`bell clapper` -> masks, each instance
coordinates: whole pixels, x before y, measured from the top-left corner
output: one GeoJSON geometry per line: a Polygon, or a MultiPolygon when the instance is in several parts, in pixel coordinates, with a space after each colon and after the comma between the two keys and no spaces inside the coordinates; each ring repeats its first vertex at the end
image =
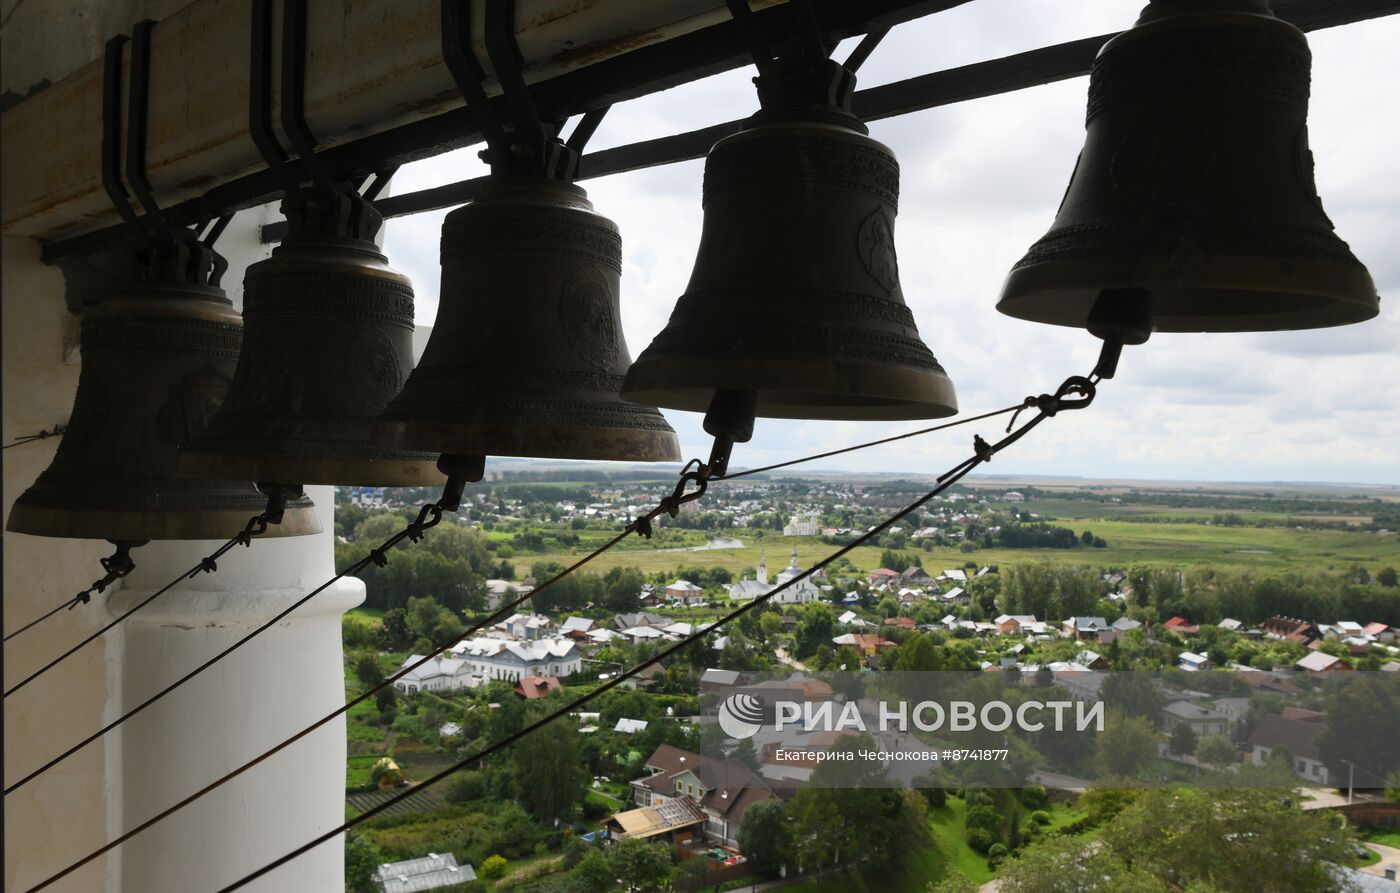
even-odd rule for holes
{"type": "Polygon", "coordinates": [[[480,481],[484,478],[485,456],[444,453],[437,459],[437,469],[447,476],[442,495],[436,503],[441,509],[455,512],[459,509],[466,484],[480,481]]]}
{"type": "Polygon", "coordinates": [[[1092,373],[1097,379],[1109,379],[1114,377],[1123,346],[1146,343],[1153,329],[1152,293],[1146,289],[1123,288],[1102,290],[1091,307],[1086,326],[1091,333],[1104,341],[1098,361],[1092,373]]]}
{"type": "Polygon", "coordinates": [[[288,501],[298,499],[304,496],[304,487],[299,484],[287,484],[258,482],[255,486],[259,492],[268,497],[267,505],[260,518],[268,524],[280,524],[284,516],[288,501]]]}
{"type": "Polygon", "coordinates": [[[100,559],[100,563],[105,572],[104,576],[73,598],[68,607],[70,611],[79,604],[87,604],[90,600],[91,594],[104,592],[108,586],[127,575],[136,567],[130,555],[130,550],[146,544],[149,540],[109,540],[116,548],[111,556],[100,559]]]}
{"type": "Polygon", "coordinates": [[[703,470],[707,478],[717,479],[725,476],[735,443],[747,443],[752,437],[757,405],[757,392],[753,390],[720,389],[715,391],[703,421],[703,429],[715,439],[709,459],[703,470]]]}

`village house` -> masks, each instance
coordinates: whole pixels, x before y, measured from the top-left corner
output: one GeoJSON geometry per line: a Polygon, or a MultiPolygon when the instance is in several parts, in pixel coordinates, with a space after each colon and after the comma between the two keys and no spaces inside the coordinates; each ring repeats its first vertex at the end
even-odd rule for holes
{"type": "Polygon", "coordinates": [[[685,604],[693,604],[704,601],[705,597],[703,588],[687,580],[679,579],[667,585],[665,590],[666,596],[669,600],[681,602],[685,604]]]}
{"type": "Polygon", "coordinates": [[[1182,652],[1178,655],[1176,664],[1179,669],[1186,671],[1203,671],[1215,669],[1215,665],[1206,655],[1189,652],[1182,652]]]}
{"type": "Polygon", "coordinates": [[[619,631],[625,630],[640,626],[655,626],[662,627],[672,623],[670,619],[658,614],[647,612],[638,612],[634,613],[624,613],[616,614],[613,619],[613,628],[619,631]]]}
{"type": "Polygon", "coordinates": [[[867,576],[867,581],[870,585],[875,586],[897,582],[900,576],[898,572],[885,568],[878,568],[871,571],[867,576]]]}
{"type": "Polygon", "coordinates": [[[501,579],[488,579],[485,584],[488,610],[493,611],[499,610],[503,605],[511,603],[532,591],[533,587],[501,579]]]}
{"type": "Polygon", "coordinates": [[[1103,617],[1071,617],[1063,622],[1062,627],[1065,635],[1081,639],[1097,639],[1100,631],[1111,627],[1103,617]]]}
{"type": "Polygon", "coordinates": [[[902,585],[913,587],[924,587],[934,584],[934,579],[921,567],[916,565],[912,565],[900,573],[900,581],[902,585]]]}
{"type": "MultiPolygon", "coordinates": [[[[414,694],[420,691],[440,691],[466,688],[475,684],[472,680],[472,668],[467,661],[440,655],[405,674],[394,682],[394,687],[404,694],[414,694]]],[[[424,655],[412,654],[400,666],[400,670],[424,659],[424,655]]]]}
{"type": "Polygon", "coordinates": [[[970,603],[970,596],[963,588],[955,586],[937,596],[938,600],[943,604],[948,605],[966,605],[970,603]]]}
{"type": "Polygon", "coordinates": [[[575,616],[569,616],[564,621],[559,630],[561,634],[569,638],[581,641],[588,639],[588,634],[596,628],[597,624],[594,619],[575,616]]]}
{"type": "Polygon", "coordinates": [[[535,700],[544,698],[554,692],[563,689],[558,677],[552,676],[544,677],[532,675],[522,679],[515,689],[517,695],[527,700],[535,700]]]}
{"type": "Polygon", "coordinates": [[[1225,714],[1184,700],[1178,700],[1167,704],[1162,710],[1163,728],[1169,732],[1177,726],[1186,725],[1198,738],[1227,735],[1230,727],[1230,720],[1225,714]]]}
{"type": "Polygon", "coordinates": [[[1166,621],[1162,626],[1162,630],[1184,637],[1195,637],[1199,632],[1199,627],[1190,623],[1187,619],[1179,616],[1175,616],[1166,621]]]}
{"type": "Polygon", "coordinates": [[[1298,669],[1314,673],[1325,673],[1341,671],[1349,671],[1353,669],[1347,662],[1340,658],[1321,651],[1313,651],[1297,661],[1295,665],[1298,669]]]}
{"type": "Polygon", "coordinates": [[[551,637],[557,628],[556,623],[548,617],[538,614],[524,614],[516,613],[496,626],[514,638],[530,640],[551,637]]]}
{"type": "Polygon", "coordinates": [[[515,642],[492,638],[479,638],[460,642],[451,650],[470,663],[474,686],[493,679],[518,682],[528,676],[547,676],[566,677],[581,671],[582,655],[575,641],[565,638],[515,642]]]}
{"type": "Polygon", "coordinates": [[[752,805],[778,796],[761,778],[738,760],[716,760],[663,743],[645,762],[644,766],[648,774],[631,782],[637,806],[657,808],[672,800],[688,798],[706,814],[705,834],[712,842],[737,848],[737,835],[743,816],[752,805]]]}
{"type": "Polygon", "coordinates": [[[839,647],[850,647],[867,656],[876,654],[885,650],[895,647],[894,643],[874,634],[846,633],[833,638],[832,643],[839,647]]]}
{"type": "Polygon", "coordinates": [[[1032,615],[1015,615],[1001,614],[992,621],[999,634],[1012,636],[1021,635],[1027,632],[1029,628],[1037,623],[1036,617],[1032,615]]]}
{"type": "Polygon", "coordinates": [[[1086,650],[1078,653],[1072,662],[1082,668],[1097,671],[1109,669],[1109,663],[1104,657],[1096,652],[1090,650],[1086,650]]]}
{"type": "Polygon", "coordinates": [[[470,864],[459,865],[452,853],[439,854],[430,852],[427,856],[379,865],[371,877],[372,882],[380,893],[415,893],[449,887],[459,887],[477,880],[477,875],[470,864]]]}
{"type": "Polygon", "coordinates": [[[1306,645],[1322,637],[1315,624],[1307,621],[1278,615],[1274,615],[1266,619],[1260,626],[1267,638],[1291,641],[1301,644],[1306,645]]]}
{"type": "Polygon", "coordinates": [[[1327,729],[1325,722],[1294,719],[1267,713],[1261,716],[1248,741],[1253,765],[1260,766],[1266,764],[1272,752],[1282,746],[1290,756],[1295,774],[1312,784],[1320,786],[1328,785],[1331,774],[1320,758],[1319,741],[1327,729]]]}
{"type": "Polygon", "coordinates": [[[736,671],[711,668],[704,671],[699,680],[700,691],[718,691],[739,684],[742,677],[740,673],[736,671]]]}

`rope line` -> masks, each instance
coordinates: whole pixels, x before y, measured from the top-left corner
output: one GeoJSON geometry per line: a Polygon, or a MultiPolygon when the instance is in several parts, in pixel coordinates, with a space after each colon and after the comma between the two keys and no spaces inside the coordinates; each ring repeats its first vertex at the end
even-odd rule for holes
{"type": "MultiPolygon", "coordinates": [[[[879,445],[982,420],[1035,405],[1035,398],[1028,398],[1020,404],[911,432],[721,477],[710,478],[695,459],[684,467],[675,490],[646,514],[630,522],[623,530],[588,554],[528,592],[505,604],[461,633],[455,635],[446,643],[434,649],[419,660],[403,667],[376,685],[371,687],[340,707],[245,763],[214,780],[186,797],[140,823],[31,889],[30,893],[44,888],[118,846],[256,766],[339,717],[448,650],[460,640],[468,637],[497,622],[522,604],[616,546],[633,533],[650,538],[652,531],[651,521],[665,513],[675,517],[681,504],[697,499],[704,493],[707,482],[733,479],[879,445]],[[688,488],[693,482],[697,489],[688,488]]],[[[6,790],[7,794],[30,780],[166,694],[263,630],[266,626],[255,631],[181,680],[92,736],[68,753],[63,755],[6,790]]],[[[406,530],[381,546],[296,603],[283,614],[288,613],[340,579],[353,574],[373,562],[383,567],[386,549],[409,534],[406,530]]],[[[798,579],[802,579],[845,554],[855,547],[944,490],[970,470],[970,466],[955,477],[902,513],[831,556],[798,579]]],[[[1020,438],[1020,432],[1014,438],[1008,438],[1006,444],[1020,438]]],[[[721,622],[741,615],[742,610],[721,622]]],[[[1039,421],[1039,416],[1026,429],[1039,421]]]]}
{"type": "MultiPolygon", "coordinates": [[[[250,546],[252,537],[267,531],[267,517],[261,514],[251,518],[245,527],[208,556],[202,558],[200,562],[76,644],[4,692],[3,697],[7,698],[61,663],[164,594],[179,583],[202,572],[213,572],[217,570],[216,560],[237,545],[250,546]]],[[[81,593],[58,607],[69,608],[88,601],[91,591],[102,592],[107,584],[129,572],[133,567],[115,568],[104,561],[104,567],[108,567],[108,574],[81,593]]],[[[56,608],[12,635],[17,635],[42,620],[58,612],[56,608]]]]}
{"type": "Polygon", "coordinates": [[[771,471],[894,442],[944,430],[1012,412],[1018,412],[1028,405],[1024,402],[1015,405],[946,423],[821,453],[716,477],[709,478],[711,482],[727,481],[771,471]]]}
{"type": "MultiPolygon", "coordinates": [[[[647,514],[635,520],[608,541],[543,583],[500,608],[417,661],[401,669],[340,707],[249,761],[206,785],[187,797],[146,820],[31,889],[37,891],[48,886],[235,778],[340,716],[449,649],[458,641],[498,621],[526,601],[584,566],[634,533],[649,535],[650,521],[663,513],[675,514],[681,503],[698,497],[704,490],[690,491],[686,486],[693,478],[693,472],[683,473],[674,493],[664,498],[647,514]]],[[[6,794],[35,777],[171,691],[274,623],[280,618],[275,618],[169,687],[75,747],[6,790],[6,794]]],[[[381,546],[303,598],[282,614],[288,613],[340,579],[355,572],[373,562],[380,565],[385,547],[381,546]]]]}
{"type": "Polygon", "coordinates": [[[765,603],[781,592],[808,578],[880,534],[948,489],[978,466],[989,462],[996,453],[1018,441],[1028,432],[1061,409],[1083,408],[1093,400],[1095,383],[1087,378],[1076,376],[1067,380],[1056,394],[1040,406],[1040,411],[1022,426],[993,444],[976,437],[974,455],[940,476],[936,487],[900,511],[773,590],[726,614],[705,630],[681,639],[644,662],[612,678],[602,685],[476,753],[442,770],[409,789],[386,800],[222,888],[216,893],[232,893],[290,861],[372,818],[411,795],[491,756],[634,677],[646,666],[667,658],[765,603]],[[1071,394],[1081,394],[1081,399],[1065,400],[1071,394]]]}
{"type": "Polygon", "coordinates": [[[3,445],[0,449],[8,449],[47,439],[51,437],[60,436],[66,431],[67,425],[59,424],[50,429],[45,429],[35,434],[16,437],[13,442],[3,445]]]}
{"type": "MultiPolygon", "coordinates": [[[[207,669],[267,630],[345,576],[382,557],[380,553],[407,538],[420,539],[424,531],[441,520],[441,508],[434,502],[423,508],[416,521],[412,522],[362,559],[290,605],[249,633],[128,711],[4,789],[7,796],[170,694],[207,669]],[[432,513],[435,518],[429,522],[424,519],[432,513]]],[[[216,569],[214,561],[208,556],[192,569],[149,597],[103,629],[108,629],[176,584],[201,572],[216,569]]],[[[246,530],[220,550],[225,551],[247,534],[246,530]]]]}

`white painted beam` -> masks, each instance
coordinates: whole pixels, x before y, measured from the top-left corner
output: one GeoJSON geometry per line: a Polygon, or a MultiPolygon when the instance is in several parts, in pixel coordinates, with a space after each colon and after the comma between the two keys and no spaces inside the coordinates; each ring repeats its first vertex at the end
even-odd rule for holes
{"type": "MultiPolygon", "coordinates": [[[[170,206],[263,166],[246,128],[250,11],[247,0],[197,0],[162,21],[153,33],[148,148],[149,171],[159,202],[170,206]]],[[[441,58],[439,0],[310,0],[306,115],[322,146],[333,145],[434,115],[462,104],[441,58]]],[[[101,99],[101,62],[97,59],[0,116],[5,163],[0,174],[0,224],[5,234],[49,239],[71,235],[113,223],[117,219],[101,187],[98,167],[101,99]]],[[[724,22],[729,18],[722,0],[517,0],[518,38],[528,83],[546,80],[636,49],[724,22]]],[[[484,6],[474,2],[474,40],[484,68],[491,70],[480,37],[484,6]]]]}

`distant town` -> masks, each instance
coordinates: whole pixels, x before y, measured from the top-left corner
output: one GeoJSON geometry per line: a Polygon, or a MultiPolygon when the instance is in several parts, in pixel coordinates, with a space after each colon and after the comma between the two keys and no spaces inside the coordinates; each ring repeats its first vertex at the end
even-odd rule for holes
{"type": "MultiPolygon", "coordinates": [[[[862,889],[862,877],[903,890],[954,893],[1032,875],[1044,860],[1090,860],[1130,881],[1143,861],[1132,838],[1193,804],[1227,802],[1280,834],[1259,836],[1257,848],[1306,828],[1316,853],[1264,853],[1296,875],[1282,890],[1341,890],[1400,865],[1400,750],[1384,766],[1357,756],[1360,737],[1400,741],[1400,500],[1354,488],[1184,488],[1030,482],[965,486],[932,501],[837,561],[807,575],[817,562],[909,504],[929,486],[917,480],[831,475],[718,482],[702,500],[536,594],[537,587],[652,507],[670,485],[652,472],[522,472],[476,485],[458,518],[364,572],[368,599],[344,620],[348,695],[399,678],[348,714],[347,808],[353,813],[407,793],[346,843],[350,890],[515,889],[545,893],[723,889],[765,882],[831,892],[862,889]],[[762,741],[725,745],[700,718],[722,690],[776,677],[814,697],[842,699],[820,675],[841,670],[878,685],[884,672],[936,670],[999,674],[1001,682],[1103,699],[1116,721],[1083,753],[1061,754],[1032,741],[1011,751],[1024,782],[1012,787],[967,777],[877,793],[804,786],[821,765],[785,766],[762,741]],[[417,782],[638,666],[626,682],[505,751],[430,788],[417,782]],[[1357,670],[1355,690],[1375,703],[1362,730],[1318,696],[1327,678],[1357,670]],[[1118,670],[1159,671],[1165,680],[1133,687],[1109,681],[1118,670]],[[884,863],[913,841],[924,855],[890,874],[884,863]],[[828,809],[870,817],[837,830],[820,820],[828,809]],[[762,604],[721,628],[719,617],[757,599],[762,604]],[[657,653],[691,639],[663,661],[657,653]]],[[[338,564],[345,566],[399,528],[424,493],[341,489],[337,495],[338,564]]],[[[846,735],[816,741],[825,750],[859,746],[846,735]]],[[[1228,891],[1216,864],[1198,875],[1228,891]]]]}

